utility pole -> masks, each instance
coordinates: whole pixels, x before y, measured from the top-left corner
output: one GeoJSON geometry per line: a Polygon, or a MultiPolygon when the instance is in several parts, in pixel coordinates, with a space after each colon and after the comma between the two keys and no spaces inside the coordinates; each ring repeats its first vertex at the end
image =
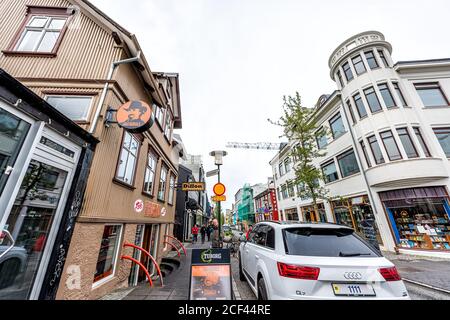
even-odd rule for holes
{"type": "MultiPolygon", "coordinates": [[[[220,184],[220,167],[223,163],[223,157],[227,155],[227,151],[213,151],[209,154],[214,157],[215,157],[215,166],[216,164],[218,169],[217,175],[218,173],[218,184],[220,184]]],[[[222,248],[223,246],[223,241],[221,233],[222,228],[221,221],[221,201],[217,201],[218,211],[218,222],[219,242],[219,247],[222,248]]]]}

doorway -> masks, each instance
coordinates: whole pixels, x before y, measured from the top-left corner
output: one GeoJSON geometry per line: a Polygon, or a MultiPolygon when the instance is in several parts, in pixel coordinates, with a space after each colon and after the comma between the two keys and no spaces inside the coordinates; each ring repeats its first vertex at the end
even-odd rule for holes
{"type": "MultiPolygon", "coordinates": [[[[149,225],[145,225],[142,244],[142,247],[150,253],[155,260],[157,260],[157,256],[159,243],[159,239],[160,225],[158,224],[153,224],[149,225]]],[[[150,258],[146,254],[141,254],[140,262],[146,267],[150,275],[152,276],[156,273],[156,269],[150,258]]],[[[141,268],[139,271],[138,282],[147,281],[145,273],[141,268]]]]}

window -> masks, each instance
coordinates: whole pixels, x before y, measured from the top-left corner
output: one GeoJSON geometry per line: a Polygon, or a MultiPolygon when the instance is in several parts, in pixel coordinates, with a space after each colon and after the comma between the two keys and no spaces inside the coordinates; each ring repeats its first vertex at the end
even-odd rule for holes
{"type": "Polygon", "coordinates": [[[160,126],[162,127],[164,122],[163,123],[164,117],[164,110],[158,105],[154,104],[153,106],[155,109],[155,117],[160,126]]]}
{"type": "Polygon", "coordinates": [[[368,142],[375,160],[376,164],[380,164],[385,163],[385,161],[378,143],[377,139],[374,135],[372,136],[367,138],[368,142]]]}
{"type": "Polygon", "coordinates": [[[292,160],[288,157],[289,158],[286,158],[284,162],[286,173],[290,172],[292,168],[291,161],[292,160]]]}
{"type": "Polygon", "coordinates": [[[273,228],[269,226],[267,226],[267,234],[266,243],[266,247],[273,249],[275,249],[275,232],[273,228]]]}
{"type": "Polygon", "coordinates": [[[347,100],[346,105],[347,103],[347,107],[351,116],[351,117],[354,125],[356,122],[356,120],[353,110],[350,100],[347,100]]]}
{"type": "Polygon", "coordinates": [[[278,199],[281,200],[282,198],[281,191],[280,193],[280,189],[278,186],[277,191],[278,199]]]}
{"type": "Polygon", "coordinates": [[[356,158],[355,154],[353,149],[350,150],[338,156],[337,158],[340,169],[340,170],[342,177],[346,177],[360,172],[360,171],[356,158]]]}
{"type": "Polygon", "coordinates": [[[392,83],[395,90],[397,94],[400,99],[403,106],[407,106],[408,105],[404,97],[404,95],[403,95],[398,83],[394,82],[392,83]]]}
{"type": "Polygon", "coordinates": [[[121,225],[105,225],[99,252],[94,279],[94,283],[95,282],[108,277],[113,276],[116,262],[117,254],[120,244],[120,239],[121,225]]]}
{"type": "Polygon", "coordinates": [[[323,174],[324,174],[325,182],[328,183],[335,181],[339,179],[338,176],[337,171],[334,160],[331,161],[321,166],[322,170],[323,174]]]}
{"type": "Polygon", "coordinates": [[[415,134],[418,140],[420,145],[421,145],[422,149],[423,150],[426,157],[431,157],[431,154],[420,131],[420,128],[418,127],[414,127],[416,128],[413,128],[415,134]]]}
{"type": "Polygon", "coordinates": [[[368,166],[368,168],[371,168],[372,167],[370,159],[368,154],[367,151],[364,141],[360,141],[360,143],[365,159],[368,166]]]}
{"type": "Polygon", "coordinates": [[[117,173],[116,178],[117,179],[129,185],[133,185],[138,153],[139,147],[139,142],[133,135],[126,131],[125,130],[123,141],[117,173]]]}
{"type": "Polygon", "coordinates": [[[155,175],[157,164],[157,158],[151,153],[149,153],[145,172],[144,181],[144,192],[150,195],[153,195],[154,191],[154,183],[155,175]]]}
{"type": "Polygon", "coordinates": [[[389,130],[381,133],[380,132],[380,136],[382,140],[389,158],[389,160],[393,161],[397,160],[402,159],[402,157],[399,150],[396,142],[392,133],[393,132],[389,130]]]}
{"type": "Polygon", "coordinates": [[[169,204],[173,204],[174,195],[175,187],[175,176],[171,175],[169,185],[169,191],[168,202],[169,204]]]}
{"type": "Polygon", "coordinates": [[[439,142],[447,157],[450,158],[450,128],[436,128],[434,129],[433,129],[437,137],[439,142]]]}
{"type": "Polygon", "coordinates": [[[352,58],[352,60],[356,73],[359,75],[367,71],[366,70],[366,69],[363,62],[361,55],[355,56],[357,57],[352,58]]]}
{"type": "Polygon", "coordinates": [[[339,113],[332,117],[329,121],[332,133],[334,139],[336,139],[342,135],[346,132],[340,113],[339,113]]]}
{"type": "Polygon", "coordinates": [[[171,116],[168,114],[167,113],[165,129],[164,130],[164,134],[169,141],[170,141],[171,137],[172,127],[172,123],[171,116]]]}
{"type": "Polygon", "coordinates": [[[316,140],[318,148],[319,149],[323,149],[327,144],[327,138],[323,129],[324,128],[322,128],[318,130],[315,135],[316,136],[316,140]]]}
{"type": "Polygon", "coordinates": [[[377,62],[373,51],[368,51],[364,53],[367,61],[370,68],[371,69],[375,69],[379,67],[379,66],[377,62]]]}
{"type": "Polygon", "coordinates": [[[342,89],[344,86],[344,84],[341,72],[340,71],[339,69],[337,72],[337,78],[338,76],[339,83],[342,89]]]}
{"type": "Polygon", "coordinates": [[[386,68],[390,67],[390,66],[384,54],[383,50],[378,50],[378,53],[383,63],[386,68]]]}
{"type": "Polygon", "coordinates": [[[380,91],[382,97],[384,101],[387,108],[388,108],[396,107],[396,105],[392,95],[390,91],[387,83],[383,83],[385,84],[379,84],[378,87],[380,91]]]}
{"type": "Polygon", "coordinates": [[[377,253],[351,229],[330,229],[308,228],[288,228],[283,230],[283,235],[286,254],[290,255],[328,257],[338,257],[352,256],[356,253],[363,257],[379,257],[379,254],[377,253]]]}
{"type": "Polygon", "coordinates": [[[351,70],[350,64],[348,62],[346,63],[342,66],[342,67],[344,71],[344,73],[348,82],[352,80],[354,78],[353,74],[351,70]]]}
{"type": "Polygon", "coordinates": [[[353,96],[353,98],[355,103],[360,119],[365,117],[367,116],[367,112],[362,99],[359,93],[358,93],[353,96]]]}
{"type": "Polygon", "coordinates": [[[418,154],[416,149],[410,136],[407,128],[398,128],[397,131],[398,134],[403,146],[408,158],[417,158],[418,154]]]}
{"type": "Polygon", "coordinates": [[[292,198],[293,197],[295,197],[294,185],[293,185],[292,181],[288,181],[290,182],[287,182],[288,196],[292,198]]]}
{"type": "Polygon", "coordinates": [[[415,84],[415,87],[425,107],[446,106],[450,105],[438,83],[429,83],[427,84],[415,84]]]}
{"type": "Polygon", "coordinates": [[[46,101],[60,112],[69,118],[74,121],[84,121],[88,120],[89,112],[91,107],[92,101],[92,96],[60,96],[52,95],[46,97],[46,101]]]}
{"type": "MultiPolygon", "coordinates": [[[[47,15],[31,15],[25,25],[19,37],[12,50],[18,52],[50,53],[55,53],[58,41],[59,41],[67,20],[67,10],[63,9],[58,14],[53,16],[47,15]]],[[[31,13],[33,13],[33,8],[31,8],[31,13]]]]}
{"type": "Polygon", "coordinates": [[[255,232],[254,237],[253,235],[252,241],[253,243],[261,246],[265,246],[266,245],[267,229],[268,226],[264,225],[260,225],[255,232]]]}
{"type": "Polygon", "coordinates": [[[286,172],[285,173],[285,168],[282,162],[281,164],[280,162],[279,167],[280,177],[284,175],[286,172]]]}
{"type": "Polygon", "coordinates": [[[372,113],[376,112],[380,110],[381,110],[381,106],[377,96],[373,87],[371,87],[364,90],[364,93],[370,109],[372,113]]]}
{"type": "Polygon", "coordinates": [[[167,178],[167,173],[168,169],[163,165],[162,165],[161,169],[159,186],[158,190],[158,199],[162,201],[165,201],[166,186],[167,178]]]}
{"type": "Polygon", "coordinates": [[[285,184],[281,186],[282,198],[284,199],[288,198],[287,186],[285,184]]]}

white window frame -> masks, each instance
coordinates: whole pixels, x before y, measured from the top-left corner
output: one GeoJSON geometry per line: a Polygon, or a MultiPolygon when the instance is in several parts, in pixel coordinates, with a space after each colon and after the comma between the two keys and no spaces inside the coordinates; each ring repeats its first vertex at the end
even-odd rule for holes
{"type": "MultiPolygon", "coordinates": [[[[73,121],[88,121],[91,111],[94,99],[93,100],[94,97],[90,95],[76,95],[60,94],[62,95],[56,94],[47,94],[49,95],[45,95],[44,99],[48,102],[49,97],[50,98],[61,98],[65,99],[76,98],[90,98],[90,103],[88,109],[87,109],[84,117],[79,119],[70,119],[73,121]]],[[[57,107],[53,106],[55,109],[64,114],[63,112],[59,111],[57,107]]]]}
{"type": "Polygon", "coordinates": [[[164,202],[166,201],[166,194],[165,196],[167,189],[167,177],[169,173],[169,169],[163,164],[161,167],[159,179],[158,190],[157,199],[164,202]],[[164,191],[163,196],[164,197],[160,198],[161,186],[163,185],[163,186],[164,191]],[[164,169],[165,173],[165,175],[164,184],[162,184],[162,174],[164,169]]]}
{"type": "MultiPolygon", "coordinates": [[[[126,131],[124,131],[124,138],[123,136],[120,152],[116,171],[115,178],[119,181],[131,186],[134,185],[135,178],[135,174],[137,169],[137,164],[139,156],[140,147],[140,143],[141,143],[134,135],[126,131]],[[131,139],[136,141],[138,145],[138,148],[136,152],[136,155],[133,155],[131,151],[127,149],[125,149],[128,153],[130,155],[136,156],[135,157],[133,170],[132,177],[132,181],[128,182],[127,182],[123,180],[118,176],[121,163],[120,163],[122,156],[122,154],[124,150],[125,137],[126,135],[130,135],[131,139]]],[[[127,158],[127,162],[125,165],[124,177],[126,176],[128,160],[129,160],[129,156],[127,158]]]]}
{"type": "Polygon", "coordinates": [[[51,53],[55,50],[55,46],[57,45],[63,31],[67,23],[68,17],[63,16],[47,15],[49,16],[43,15],[33,15],[28,22],[23,28],[21,35],[19,39],[15,45],[13,51],[18,52],[23,52],[46,53],[51,53]],[[38,39],[38,40],[32,50],[19,50],[19,48],[26,35],[28,31],[37,31],[41,32],[41,34],[38,39]],[[58,38],[54,44],[52,50],[48,51],[38,51],[39,46],[41,45],[44,37],[47,32],[59,32],[58,38]],[[61,20],[65,20],[64,24],[61,29],[53,29],[49,28],[50,24],[54,19],[61,20]],[[43,27],[33,27],[29,25],[36,19],[48,19],[43,27]]]}
{"type": "MultiPolygon", "coordinates": [[[[112,226],[119,226],[118,244],[118,245],[115,249],[113,261],[112,265],[113,269],[112,274],[98,281],[94,282],[93,281],[92,288],[93,289],[97,288],[113,279],[116,273],[117,268],[118,256],[120,252],[121,243],[122,243],[123,228],[123,224],[106,224],[102,226],[104,227],[102,231],[103,232],[105,227],[112,226]]],[[[98,261],[98,251],[97,254],[97,259],[96,264],[98,261]]]]}
{"type": "Polygon", "coordinates": [[[144,193],[152,195],[154,194],[156,177],[156,172],[158,164],[158,159],[150,150],[147,155],[147,161],[144,174],[144,182],[143,189],[144,193]],[[146,179],[147,173],[148,170],[153,173],[152,186],[151,190],[149,190],[149,191],[145,189],[145,183],[147,183],[146,179]],[[153,169],[150,165],[150,159],[148,158],[152,158],[154,161],[155,166],[153,169]]]}
{"type": "Polygon", "coordinates": [[[168,204],[173,205],[175,194],[175,182],[176,184],[175,178],[176,180],[175,175],[171,174],[170,173],[169,184],[169,191],[168,200],[168,204]],[[172,182],[173,180],[173,184],[172,182]]]}

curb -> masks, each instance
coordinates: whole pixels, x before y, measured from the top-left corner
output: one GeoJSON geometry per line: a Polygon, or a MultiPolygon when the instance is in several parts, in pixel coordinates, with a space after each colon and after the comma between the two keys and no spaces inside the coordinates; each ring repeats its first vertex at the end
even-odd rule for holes
{"type": "Polygon", "coordinates": [[[430,285],[426,284],[416,281],[405,278],[402,278],[403,281],[414,284],[420,286],[428,288],[442,293],[449,294],[450,296],[450,291],[430,285]]]}

